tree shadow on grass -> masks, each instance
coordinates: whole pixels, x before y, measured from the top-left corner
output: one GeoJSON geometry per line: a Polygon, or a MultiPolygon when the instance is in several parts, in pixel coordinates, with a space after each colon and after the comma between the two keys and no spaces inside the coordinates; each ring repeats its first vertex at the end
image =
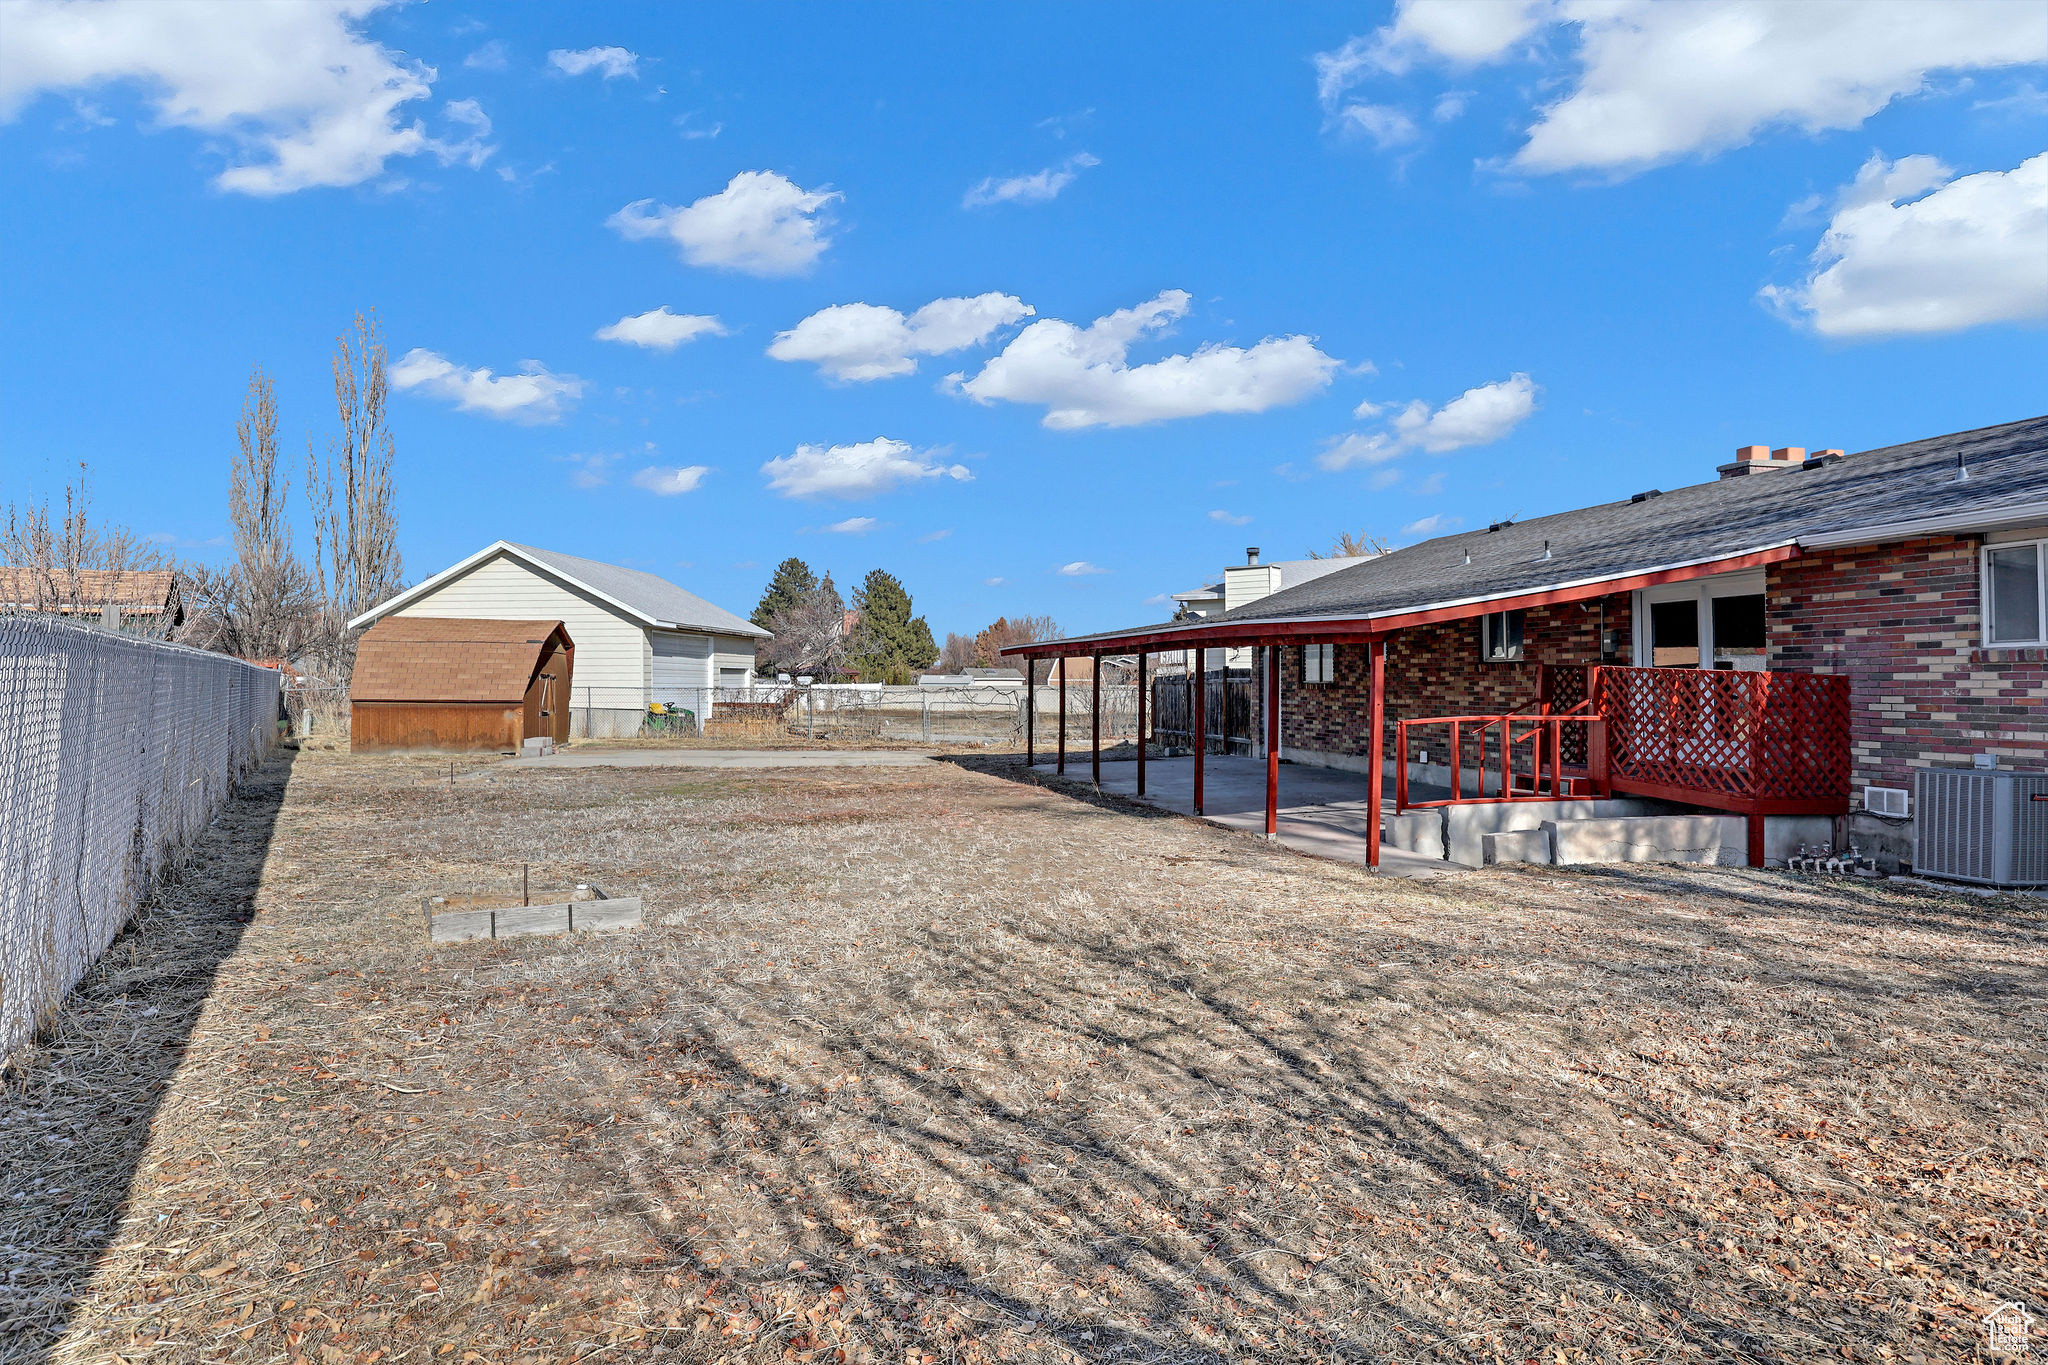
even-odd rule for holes
{"type": "Polygon", "coordinates": [[[121,1236],[133,1178],[151,1139],[152,1121],[179,1067],[222,963],[234,953],[255,913],[256,893],[296,754],[288,749],[246,776],[180,865],[163,875],[141,908],[20,1058],[22,1065],[0,1085],[0,1261],[0,1361],[42,1363],[50,1358],[106,1249],[121,1236]]]}

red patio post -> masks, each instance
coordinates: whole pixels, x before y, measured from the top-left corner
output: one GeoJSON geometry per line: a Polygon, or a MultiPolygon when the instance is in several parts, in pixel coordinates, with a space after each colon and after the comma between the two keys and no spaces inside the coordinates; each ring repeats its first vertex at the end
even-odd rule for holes
{"type": "Polygon", "coordinates": [[[1192,688],[1188,688],[1188,696],[1194,697],[1194,812],[1202,815],[1202,754],[1208,747],[1208,650],[1197,648],[1193,655],[1196,674],[1192,688]]]}
{"type": "Polygon", "coordinates": [[[1100,742],[1102,655],[1098,653],[1091,656],[1091,759],[1092,781],[1098,788],[1101,784],[1101,765],[1100,742]]]}
{"type": "Polygon", "coordinates": [[[1277,812],[1280,727],[1279,690],[1280,684],[1279,647],[1268,645],[1266,650],[1266,774],[1265,832],[1269,838],[1277,836],[1277,812]]]}
{"type": "Polygon", "coordinates": [[[1064,775],[1066,764],[1067,694],[1067,670],[1065,666],[1065,656],[1061,655],[1055,662],[1059,671],[1058,698],[1059,717],[1058,722],[1058,752],[1056,772],[1060,775],[1064,775]]]}
{"type": "Polygon", "coordinates": [[[1137,749],[1136,794],[1142,798],[1146,793],[1147,699],[1146,652],[1142,648],[1137,654],[1137,749]]]}
{"type": "Polygon", "coordinates": [[[1369,760],[1367,862],[1369,867],[1377,869],[1380,863],[1384,736],[1384,641],[1376,639],[1368,642],[1370,683],[1369,720],[1370,733],[1369,760]]]}

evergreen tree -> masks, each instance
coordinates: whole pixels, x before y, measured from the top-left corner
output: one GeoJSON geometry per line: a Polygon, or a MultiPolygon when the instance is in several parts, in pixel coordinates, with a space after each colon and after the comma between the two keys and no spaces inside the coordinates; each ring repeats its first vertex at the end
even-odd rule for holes
{"type": "Polygon", "coordinates": [[[793,605],[819,586],[818,581],[806,563],[799,558],[789,557],[778,566],[759,603],[749,619],[755,625],[763,629],[771,629],[770,623],[778,612],[793,605]]]}
{"type": "Polygon", "coordinates": [[[915,673],[928,667],[940,653],[925,618],[913,616],[912,598],[899,579],[878,568],[870,572],[854,595],[853,604],[859,616],[848,652],[848,663],[865,680],[910,681],[915,673]]]}

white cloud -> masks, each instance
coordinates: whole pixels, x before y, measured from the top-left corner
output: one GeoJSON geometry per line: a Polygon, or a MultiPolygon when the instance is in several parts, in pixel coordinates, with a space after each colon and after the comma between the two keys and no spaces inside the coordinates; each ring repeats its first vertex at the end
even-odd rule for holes
{"type": "Polygon", "coordinates": [[[684,467],[646,467],[636,471],[632,478],[634,486],[661,496],[673,496],[694,491],[710,471],[708,466],[697,465],[684,467]]]}
{"type": "Polygon", "coordinates": [[[769,357],[788,362],[810,361],[835,380],[857,382],[909,374],[917,368],[917,356],[941,354],[981,343],[995,330],[1032,315],[1036,311],[1012,295],[987,292],[978,296],[938,299],[907,316],[892,308],[861,303],[830,306],[801,320],[794,328],[777,334],[767,351],[769,357]]]}
{"type": "Polygon", "coordinates": [[[1413,119],[1405,112],[1393,106],[1354,103],[1345,107],[1337,116],[1337,126],[1345,131],[1369,136],[1377,148],[1384,150],[1415,141],[1419,134],[1413,119]]]}
{"type": "Polygon", "coordinates": [[[672,351],[683,344],[705,335],[725,335],[727,330],[716,316],[675,314],[665,305],[648,312],[626,316],[596,331],[595,338],[666,351],[672,351]]]}
{"type": "Polygon", "coordinates": [[[794,275],[807,271],[830,244],[827,205],[843,196],[831,191],[805,191],[778,173],[751,170],[734,176],[725,189],[684,207],[656,206],[652,199],[637,200],[612,215],[607,224],[631,241],[665,237],[675,243],[683,259],[692,265],[728,268],[762,276],[794,275]]]}
{"type": "Polygon", "coordinates": [[[1989,323],[2048,318],[2048,152],[2008,172],[1987,171],[1958,178],[1931,157],[1871,158],[1839,198],[1837,210],[1811,257],[1812,269],[1797,286],[1768,286],[1760,296],[1784,316],[1827,336],[1853,338],[1948,332],[1989,323]]]}
{"type": "Polygon", "coordinates": [[[1107,570],[1084,560],[1079,560],[1070,562],[1059,567],[1056,572],[1064,576],[1087,576],[1107,573],[1107,570]]]}
{"type": "Polygon", "coordinates": [[[609,466],[620,457],[615,453],[576,453],[557,458],[576,467],[570,477],[573,485],[580,488],[593,488],[606,485],[609,481],[609,466]]]}
{"type": "Polygon", "coordinates": [[[951,528],[940,529],[918,537],[918,543],[934,543],[950,537],[953,533],[951,528]]]}
{"type": "Polygon", "coordinates": [[[1352,433],[1332,440],[1317,457],[1318,465],[1327,470],[1341,470],[1357,464],[1374,464],[1397,458],[1402,449],[1384,434],[1366,434],[1352,433]]]}
{"type": "Polygon", "coordinates": [[[503,40],[490,40],[464,57],[463,66],[469,69],[496,71],[505,70],[509,64],[509,53],[507,45],[503,40]]]}
{"type": "Polygon", "coordinates": [[[1462,526],[1462,518],[1440,514],[1434,514],[1417,520],[1402,527],[1400,533],[1404,537],[1423,539],[1446,535],[1462,526]]]}
{"type": "Polygon", "coordinates": [[[1365,400],[1360,402],[1353,410],[1353,417],[1360,419],[1368,419],[1378,416],[1384,409],[1384,405],[1365,400]]]}
{"type": "Polygon", "coordinates": [[[1438,454],[1499,441],[1536,410],[1539,389],[1526,373],[1517,373],[1505,380],[1472,388],[1434,411],[1422,400],[1412,402],[1392,420],[1399,444],[1438,454]]]}
{"type": "Polygon", "coordinates": [[[990,586],[1001,586],[1007,584],[1008,580],[1003,577],[997,576],[983,579],[984,584],[990,586]]]}
{"type": "Polygon", "coordinates": [[[1772,128],[1794,128],[1811,134],[1856,127],[1897,99],[1923,92],[1934,73],[2011,67],[2048,61],[2048,28],[2034,5],[2003,0],[1806,0],[1690,0],[1689,4],[1640,0],[1405,0],[1391,25],[1315,57],[1318,92],[1328,122],[1343,123],[1350,108],[1371,108],[1363,100],[1347,103],[1354,88],[1429,60],[1463,68],[1516,56],[1576,37],[1565,94],[1535,111],[1526,140],[1507,164],[1531,174],[1589,170],[1617,176],[1741,146],[1772,128]]]}
{"type": "Polygon", "coordinates": [[[859,499],[887,492],[899,486],[931,479],[972,480],[972,473],[964,466],[940,464],[935,451],[916,452],[908,443],[879,436],[868,442],[841,446],[799,445],[792,454],[773,459],[760,466],[772,490],[789,497],[830,497],[859,499]]]}
{"type": "Polygon", "coordinates": [[[845,519],[825,526],[824,530],[831,533],[862,535],[878,527],[880,523],[875,517],[859,516],[845,519]]]}
{"type": "Polygon", "coordinates": [[[1441,493],[1446,483],[1446,476],[1442,470],[1437,470],[1406,491],[1411,495],[1421,497],[1434,496],[1441,493]]]}
{"type": "Polygon", "coordinates": [[[1222,508],[1208,512],[1209,519],[1220,524],[1235,526],[1247,525],[1253,520],[1252,516],[1233,514],[1222,508]]]}
{"type": "Polygon", "coordinates": [[[1099,165],[1099,159],[1086,152],[1078,152],[1057,165],[1032,174],[1003,178],[988,177],[969,189],[963,199],[963,208],[977,208],[1005,202],[1032,203],[1050,201],[1072,183],[1081,170],[1099,165]]]}
{"type": "Polygon", "coordinates": [[[454,402],[459,410],[531,424],[551,423],[560,419],[565,404],[580,396],[586,384],[574,375],[554,375],[537,361],[524,361],[518,374],[498,376],[486,368],[468,369],[455,364],[436,352],[416,347],[400,359],[390,370],[390,383],[401,391],[417,389],[429,395],[454,402]]]}
{"type": "Polygon", "coordinates": [[[1472,94],[1470,91],[1450,91],[1440,95],[1432,107],[1431,116],[1433,121],[1441,123],[1453,121],[1462,116],[1465,112],[1472,94]]]}
{"type": "Polygon", "coordinates": [[[1187,313],[1191,297],[1185,291],[1167,290],[1146,303],[1107,315],[1085,328],[1047,318],[1029,325],[971,379],[960,373],[947,378],[949,389],[984,403],[997,400],[1046,406],[1045,427],[1067,429],[1100,425],[1123,426],[1216,413],[1251,413],[1294,402],[1326,386],[1339,362],[1319,351],[1308,336],[1268,338],[1249,348],[1214,345],[1135,367],[1127,363],[1128,348],[1141,336],[1160,331],[1187,313]]]}
{"type": "Polygon", "coordinates": [[[1388,467],[1375,470],[1367,479],[1367,488],[1374,490],[1383,490],[1399,483],[1402,477],[1402,471],[1396,468],[1388,467]]]}
{"type": "Polygon", "coordinates": [[[614,46],[601,46],[578,50],[557,49],[548,52],[548,63],[557,71],[568,76],[576,76],[596,71],[606,80],[629,76],[638,77],[638,55],[626,49],[614,46]]]}
{"type": "Polygon", "coordinates": [[[60,0],[19,0],[6,6],[5,37],[0,43],[0,123],[11,119],[36,95],[131,80],[144,86],[162,126],[199,130],[238,150],[237,161],[213,181],[221,190],[272,197],[308,188],[357,185],[380,174],[391,159],[432,153],[445,163],[481,163],[472,138],[452,145],[432,137],[419,119],[401,124],[402,107],[429,97],[435,71],[362,36],[361,28],[384,0],[306,0],[291,4],[249,4],[228,0],[106,0],[88,5],[60,0]]]}
{"type": "MultiPolygon", "coordinates": [[[[1391,421],[1392,432],[1354,433],[1331,439],[1316,458],[1321,469],[1335,471],[1358,465],[1382,464],[1416,448],[1438,455],[1502,439],[1536,410],[1539,388],[1526,373],[1516,373],[1505,380],[1474,387],[1435,410],[1422,400],[1410,401],[1391,421]]],[[[1385,405],[1360,404],[1354,415],[1370,418],[1385,410],[1385,405]]],[[[1372,488],[1388,487],[1398,478],[1389,471],[1371,481],[1372,488]]]]}

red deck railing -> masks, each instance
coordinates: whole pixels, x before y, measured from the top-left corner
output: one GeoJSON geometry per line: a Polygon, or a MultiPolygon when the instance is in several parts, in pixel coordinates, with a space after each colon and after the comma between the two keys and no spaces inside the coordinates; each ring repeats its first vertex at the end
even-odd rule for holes
{"type": "Polygon", "coordinates": [[[1589,690],[1600,713],[1607,718],[1614,790],[1751,814],[1843,814],[1848,810],[1850,785],[1849,680],[1842,676],[1789,672],[1601,667],[1589,670],[1589,690]]]}
{"type": "Polygon", "coordinates": [[[1539,801],[1623,793],[1751,814],[1844,814],[1849,804],[1849,681],[1843,677],[1799,673],[1593,666],[1545,670],[1540,700],[1502,714],[1412,718],[1396,723],[1396,810],[1481,802],[1539,801]],[[1440,800],[1410,801],[1408,778],[1411,727],[1447,727],[1450,797],[1440,800]],[[1477,792],[1464,791],[1467,751],[1477,747],[1477,792]],[[1563,698],[1578,701],[1567,710],[1556,708],[1563,698]]]}

